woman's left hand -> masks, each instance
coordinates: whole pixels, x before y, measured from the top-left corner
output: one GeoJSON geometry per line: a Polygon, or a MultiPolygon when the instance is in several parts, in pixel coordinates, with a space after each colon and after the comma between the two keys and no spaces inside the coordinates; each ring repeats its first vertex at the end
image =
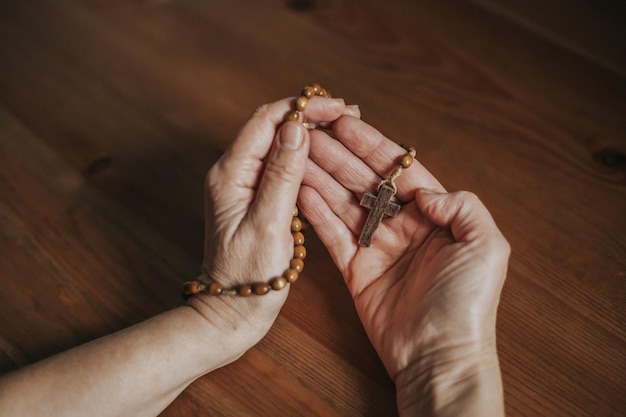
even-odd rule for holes
{"type": "MultiPolygon", "coordinates": [[[[235,140],[219,161],[210,169],[206,181],[206,230],[204,260],[199,281],[216,282],[227,288],[258,282],[268,282],[272,277],[281,276],[288,267],[293,254],[293,240],[290,230],[293,213],[304,172],[309,149],[309,132],[302,123],[283,121],[294,105],[294,98],[289,98],[259,108],[242,129],[235,140]]],[[[188,304],[197,310],[210,324],[223,326],[228,333],[241,328],[242,340],[239,355],[261,339],[270,328],[287,297],[289,288],[279,291],[270,291],[267,295],[246,297],[198,295],[189,299],[188,304]]],[[[358,108],[346,105],[341,99],[315,97],[310,99],[304,115],[304,122],[330,124],[342,115],[347,114],[359,117],[358,108]]]]}

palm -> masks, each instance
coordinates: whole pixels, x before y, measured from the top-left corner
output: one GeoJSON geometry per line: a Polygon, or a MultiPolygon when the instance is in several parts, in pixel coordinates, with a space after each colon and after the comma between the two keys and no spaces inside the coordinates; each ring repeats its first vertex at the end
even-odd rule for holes
{"type": "Polygon", "coordinates": [[[400,216],[384,225],[378,232],[376,245],[369,248],[356,247],[352,256],[331,250],[332,256],[339,259],[346,255],[343,262],[347,267],[341,271],[354,298],[356,308],[366,330],[392,378],[421,355],[431,341],[437,339],[444,330],[451,347],[464,343],[473,333],[476,327],[485,325],[494,304],[485,294],[481,271],[485,268],[484,262],[478,261],[481,248],[474,242],[457,242],[449,230],[434,225],[421,214],[414,203],[404,206],[400,216]],[[486,299],[481,302],[481,295],[486,299]]]}
{"type": "MultiPolygon", "coordinates": [[[[354,298],[356,308],[366,331],[391,375],[396,375],[403,363],[408,363],[417,352],[416,346],[420,343],[416,336],[425,325],[424,320],[429,317],[428,310],[432,302],[428,289],[444,269],[438,262],[442,257],[438,255],[451,241],[449,234],[437,229],[420,214],[414,202],[403,207],[402,211],[396,219],[390,220],[380,227],[376,235],[376,244],[369,248],[357,247],[353,255],[347,263],[348,267],[341,271],[354,298]],[[404,357],[399,362],[398,354],[404,357]]],[[[333,255],[340,258],[339,252],[333,255]]]]}
{"type": "Polygon", "coordinates": [[[407,269],[412,259],[411,255],[421,246],[431,232],[432,226],[418,211],[415,202],[403,206],[398,216],[392,219],[385,219],[375,232],[374,243],[371,247],[361,247],[356,244],[356,235],[353,245],[348,245],[344,251],[334,250],[333,257],[345,267],[340,266],[348,287],[354,296],[358,296],[370,285],[384,285],[389,288],[394,285],[393,278],[407,269]],[[389,275],[382,283],[378,282],[382,277],[389,275]]]}
{"type": "MultiPolygon", "coordinates": [[[[366,214],[365,209],[357,203],[363,192],[389,174],[389,163],[402,155],[402,149],[360,120],[341,118],[332,126],[339,142],[321,134],[312,137],[311,154],[300,199],[304,214],[310,220],[345,279],[367,333],[392,377],[434,345],[439,347],[461,345],[492,324],[506,265],[507,245],[484,207],[468,194],[447,194],[437,180],[419,163],[414,163],[410,170],[396,181],[399,200],[407,202],[395,218],[384,220],[375,233],[371,246],[366,248],[356,245],[366,214]],[[429,197],[416,192],[423,188],[437,190],[447,201],[446,206],[426,203],[429,197]]],[[[485,339],[492,336],[480,333],[485,339]]]]}

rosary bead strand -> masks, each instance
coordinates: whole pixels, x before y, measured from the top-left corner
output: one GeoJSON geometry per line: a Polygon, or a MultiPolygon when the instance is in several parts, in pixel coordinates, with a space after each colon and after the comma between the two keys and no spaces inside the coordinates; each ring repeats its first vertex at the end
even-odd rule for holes
{"type": "MultiPolygon", "coordinates": [[[[197,294],[204,293],[214,296],[237,296],[247,297],[253,295],[264,295],[272,291],[279,291],[297,281],[304,268],[304,260],[306,256],[306,249],[304,245],[305,238],[302,232],[303,226],[302,222],[298,215],[298,209],[294,206],[291,228],[293,238],[294,250],[289,266],[281,276],[275,277],[266,282],[258,282],[250,284],[246,284],[231,288],[225,288],[217,282],[206,284],[196,280],[185,282],[182,287],[182,296],[186,299],[197,294]]],[[[331,98],[331,94],[316,82],[303,88],[301,97],[296,98],[295,109],[286,116],[286,121],[298,121],[303,123],[302,114],[305,110],[311,97],[316,96],[331,98]]]]}

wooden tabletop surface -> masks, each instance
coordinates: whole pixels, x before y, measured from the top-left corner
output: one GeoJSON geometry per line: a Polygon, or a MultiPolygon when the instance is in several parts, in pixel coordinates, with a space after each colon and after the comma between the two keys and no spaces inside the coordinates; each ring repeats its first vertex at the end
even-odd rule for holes
{"type": "MultiPolygon", "coordinates": [[[[78,0],[28,1],[0,1],[0,371],[5,372],[130,325],[179,304],[179,284],[197,275],[202,253],[204,175],[234,137],[239,127],[259,105],[299,93],[304,85],[315,80],[362,109],[363,118],[393,140],[417,147],[418,157],[449,190],[472,190],[489,208],[514,249],[499,311],[498,340],[508,416],[626,416],[626,36],[624,6],[611,1],[544,1],[286,0],[276,1],[142,0],[78,0]]],[[[307,267],[269,335],[239,361],[195,382],[162,415],[166,416],[395,416],[394,389],[361,327],[348,293],[324,248],[309,229],[307,267]]]]}

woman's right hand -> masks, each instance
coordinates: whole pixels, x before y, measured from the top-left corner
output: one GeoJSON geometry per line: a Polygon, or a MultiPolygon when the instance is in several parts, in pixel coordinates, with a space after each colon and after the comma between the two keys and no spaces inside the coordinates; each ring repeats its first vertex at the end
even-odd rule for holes
{"type": "MultiPolygon", "coordinates": [[[[500,400],[482,402],[483,406],[494,405],[486,415],[498,415],[502,410],[500,377],[495,350],[495,326],[496,312],[508,262],[509,246],[485,207],[474,194],[465,192],[447,193],[435,178],[417,161],[397,179],[398,197],[403,205],[397,217],[383,220],[370,247],[360,247],[357,241],[368,211],[359,205],[362,193],[369,191],[388,175],[405,151],[361,120],[344,116],[333,124],[334,139],[319,131],[312,132],[310,156],[299,201],[302,211],[328,249],[345,280],[365,329],[387,370],[397,384],[399,412],[442,406],[427,401],[438,401],[453,393],[454,388],[440,392],[431,383],[433,379],[454,386],[457,377],[469,381],[487,371],[490,388],[481,394],[496,392],[500,400]],[[458,364],[466,364],[469,368],[463,371],[458,364]]],[[[471,415],[471,407],[465,407],[465,415],[471,415]]],[[[477,415],[487,411],[476,408],[477,415]]]]}

